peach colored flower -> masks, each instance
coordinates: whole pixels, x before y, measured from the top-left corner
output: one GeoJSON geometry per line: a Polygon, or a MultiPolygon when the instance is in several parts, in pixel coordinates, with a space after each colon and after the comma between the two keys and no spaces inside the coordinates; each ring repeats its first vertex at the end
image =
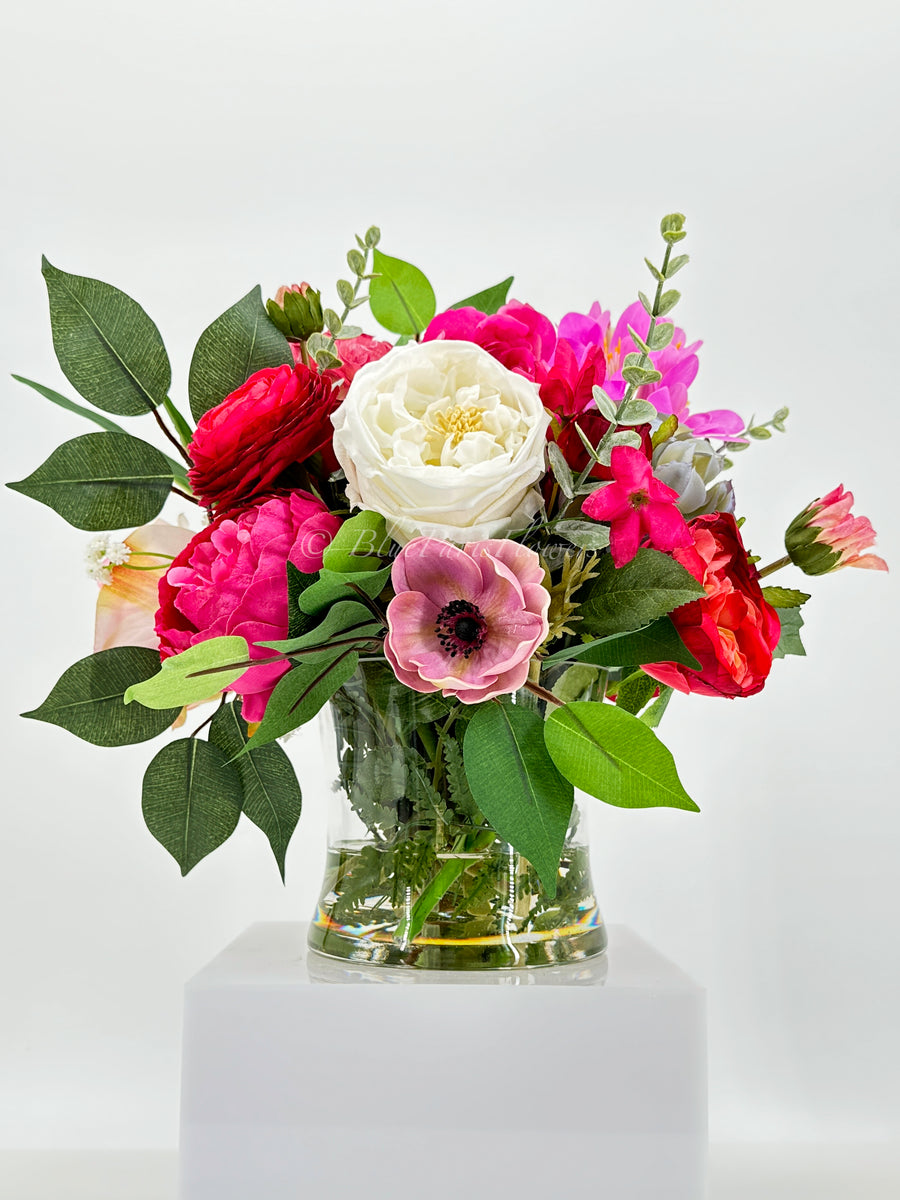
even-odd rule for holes
{"type": "Polygon", "coordinates": [[[104,547],[92,542],[92,574],[101,584],[96,607],[94,652],[126,645],[159,649],[159,640],[154,627],[155,614],[158,606],[159,579],[194,536],[193,531],[158,520],[136,530],[115,547],[111,555],[108,542],[104,547]]]}
{"type": "Polygon", "coordinates": [[[808,575],[819,575],[848,566],[884,571],[888,570],[886,562],[877,555],[860,553],[873,545],[876,534],[869,518],[854,516],[851,511],[854,501],[853,494],[844,490],[843,485],[839,485],[824,497],[812,502],[791,523],[786,533],[785,543],[790,559],[808,575]]]}

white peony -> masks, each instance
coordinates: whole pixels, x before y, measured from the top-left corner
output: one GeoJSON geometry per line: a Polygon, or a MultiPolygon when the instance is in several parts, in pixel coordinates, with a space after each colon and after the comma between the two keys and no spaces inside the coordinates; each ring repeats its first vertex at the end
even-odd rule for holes
{"type": "Polygon", "coordinates": [[[438,340],[396,348],[379,360],[365,365],[356,374],[343,402],[333,415],[335,454],[347,477],[350,506],[373,510],[385,517],[389,534],[402,545],[420,535],[460,544],[504,536],[527,527],[542,503],[535,485],[544,473],[545,437],[550,418],[543,407],[536,385],[504,367],[483,349],[469,342],[438,340]]]}

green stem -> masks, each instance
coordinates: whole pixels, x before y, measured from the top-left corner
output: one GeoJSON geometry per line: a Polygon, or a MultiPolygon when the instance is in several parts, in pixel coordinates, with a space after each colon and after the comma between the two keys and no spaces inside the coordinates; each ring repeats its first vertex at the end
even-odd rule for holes
{"type": "Polygon", "coordinates": [[[160,415],[157,406],[151,409],[153,416],[164,436],[173,444],[189,467],[193,465],[182,443],[178,440],[165,423],[160,415]]]}
{"type": "MultiPolygon", "coordinates": [[[[357,275],[352,294],[351,303],[345,304],[343,312],[340,317],[342,327],[353,308],[359,288],[368,271],[368,264],[370,248],[367,244],[364,254],[364,268],[362,273],[357,275]]],[[[332,332],[329,342],[325,348],[329,351],[333,353],[336,340],[335,332],[332,332]]]]}
{"type": "Polygon", "coordinates": [[[765,567],[758,570],[758,577],[763,578],[791,564],[792,561],[789,555],[786,555],[781,558],[769,564],[765,567]]]}
{"type": "MultiPolygon", "coordinates": [[[[645,341],[649,346],[659,313],[659,308],[663,292],[672,247],[672,243],[667,242],[659,279],[650,317],[650,323],[645,341]]],[[[639,385],[629,384],[621,403],[626,404],[633,396],[639,385]]],[[[638,365],[643,368],[651,361],[648,352],[641,349],[641,359],[638,365]]]]}

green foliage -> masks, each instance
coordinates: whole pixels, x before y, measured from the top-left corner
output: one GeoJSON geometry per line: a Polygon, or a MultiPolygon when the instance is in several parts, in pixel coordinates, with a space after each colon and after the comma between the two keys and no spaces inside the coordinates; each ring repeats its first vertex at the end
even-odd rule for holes
{"type": "Polygon", "coordinates": [[[148,709],[162,709],[196,703],[209,699],[237,680],[247,669],[249,651],[247,641],[241,636],[225,636],[205,640],[165,659],[156,674],[143,682],[134,684],[125,691],[124,701],[127,706],[135,700],[148,709]]]}
{"type": "Polygon", "coordinates": [[[656,681],[640,670],[624,678],[619,684],[616,694],[616,707],[636,716],[652,699],[658,685],[656,681]]]}
{"type": "Polygon", "coordinates": [[[612,636],[574,645],[556,652],[545,660],[546,665],[559,661],[576,660],[580,662],[610,668],[617,667],[628,668],[654,662],[676,662],[698,670],[701,665],[684,644],[673,623],[666,615],[636,631],[612,636]]]}
{"type": "Polygon", "coordinates": [[[487,315],[493,315],[506,303],[509,291],[514,280],[512,275],[501,282],[491,287],[476,293],[450,306],[451,310],[467,307],[471,307],[487,315]]]}
{"type": "Polygon", "coordinates": [[[306,659],[295,666],[280,679],[267,703],[264,718],[253,737],[254,747],[273,741],[310,720],[355,671],[358,659],[357,653],[342,647],[324,651],[311,660],[306,659]]]}
{"type": "Polygon", "coordinates": [[[609,545],[610,531],[608,526],[600,523],[575,519],[563,519],[555,522],[553,526],[553,532],[564,538],[578,548],[588,550],[601,550],[609,545]]]}
{"type": "Polygon", "coordinates": [[[299,597],[305,590],[318,580],[318,573],[310,574],[302,572],[292,563],[288,561],[286,565],[288,600],[288,639],[294,639],[306,633],[315,623],[309,614],[302,611],[299,606],[299,597]]]}
{"type": "Polygon", "coordinates": [[[120,416],[143,415],[164,401],[171,381],[171,370],[167,354],[157,327],[143,309],[122,291],[97,280],[67,273],[55,267],[44,257],[42,261],[42,272],[48,289],[53,345],[63,372],[82,397],[97,407],[120,416]]]}
{"type": "Polygon", "coordinates": [[[82,435],[57,447],[43,464],[24,480],[6,485],[52,508],[70,524],[82,530],[101,531],[139,526],[151,520],[161,511],[174,481],[170,461],[153,446],[124,432],[103,432],[82,435]]]}
{"type": "Polygon", "coordinates": [[[480,704],[467,728],[464,740],[464,760],[472,795],[492,828],[533,864],[549,894],[555,895],[559,863],[574,799],[573,788],[555,767],[543,744],[543,721],[538,713],[505,700],[480,704]]]}
{"type": "Polygon", "coordinates": [[[159,669],[159,654],[149,648],[127,646],[112,648],[84,658],[66,670],[43,703],[36,709],[21,716],[55,724],[95,745],[108,747],[127,745],[149,740],[165,731],[178,716],[180,706],[153,711],[135,706],[129,709],[124,702],[124,694],[132,686],[152,677],[159,669]]]}
{"type": "Polygon", "coordinates": [[[450,801],[457,819],[465,819],[479,825],[485,818],[478,807],[472,794],[465,771],[462,748],[456,738],[450,737],[445,740],[442,746],[447,788],[450,801]]]}
{"type": "Polygon", "coordinates": [[[345,599],[353,595],[356,589],[360,589],[370,598],[374,599],[382,592],[390,579],[391,567],[389,566],[377,571],[337,572],[324,568],[320,571],[319,580],[303,591],[298,598],[298,605],[302,611],[311,615],[317,614],[337,601],[345,599]]]}
{"type": "Polygon", "coordinates": [[[577,699],[585,698],[586,694],[590,692],[599,677],[600,672],[597,667],[575,663],[564,671],[551,689],[554,696],[563,703],[567,703],[577,699]]]}
{"type": "Polygon", "coordinates": [[[370,609],[354,600],[342,600],[331,607],[320,622],[298,637],[288,639],[257,643],[257,645],[287,654],[299,651],[309,651],[321,646],[325,650],[332,641],[338,638],[344,640],[351,637],[361,640],[377,636],[383,629],[382,624],[374,619],[370,609]]]}
{"type": "Polygon", "coordinates": [[[773,658],[783,658],[788,655],[805,656],[806,652],[801,640],[799,632],[804,623],[799,606],[794,608],[781,608],[776,610],[781,624],[781,632],[779,640],[773,652],[773,658]]]}
{"type": "Polygon", "coordinates": [[[644,548],[638,551],[634,559],[617,570],[609,556],[604,556],[598,564],[598,573],[582,603],[583,631],[598,637],[632,631],[705,594],[704,589],[691,574],[671,557],[658,551],[644,548]]]}
{"type": "MultiPolygon", "coordinates": [[[[325,318],[321,303],[321,293],[309,287],[305,295],[293,290],[285,290],[282,306],[272,299],[266,301],[266,310],[272,323],[284,336],[300,341],[306,341],[312,334],[323,332],[325,318]]],[[[337,331],[330,325],[333,333],[337,331]]],[[[340,328],[339,318],[336,325],[340,328]]]]}
{"type": "Polygon", "coordinates": [[[256,748],[248,737],[248,727],[242,717],[240,703],[236,701],[220,707],[210,726],[209,739],[231,763],[239,777],[243,793],[242,808],[244,813],[267,837],[277,862],[282,881],[285,877],[285,858],[288,845],[301,815],[302,799],[300,787],[290,760],[281,747],[271,744],[256,748]],[[247,747],[249,752],[240,754],[247,747]]]}
{"type": "Polygon", "coordinates": [[[550,712],[544,726],[545,746],[560,772],[576,786],[607,803],[623,808],[641,808],[663,806],[699,811],[682,786],[671,754],[647,725],[627,712],[606,703],[576,702],[550,712]]]}
{"type": "Polygon", "coordinates": [[[262,305],[261,289],[257,286],[209,325],[199,338],[191,360],[188,384],[191,411],[196,420],[244,383],[250,376],[260,369],[294,364],[288,340],[273,324],[262,305]]]}
{"type": "Polygon", "coordinates": [[[638,718],[651,729],[657,728],[661,721],[674,691],[671,686],[659,684],[659,695],[638,718]]]}
{"type": "Polygon", "coordinates": [[[417,268],[402,260],[387,256],[375,249],[373,263],[375,274],[370,282],[369,299],[372,314],[384,328],[394,333],[416,337],[424,331],[436,312],[436,303],[433,288],[423,273],[417,268]]]}
{"type": "Polygon", "coordinates": [[[810,599],[810,595],[797,589],[792,589],[775,586],[762,587],[762,594],[766,601],[775,608],[783,609],[798,608],[810,599]]]}
{"type": "Polygon", "coordinates": [[[344,521],[323,555],[323,566],[330,571],[349,573],[375,571],[382,567],[384,557],[388,555],[392,543],[386,532],[385,520],[381,515],[370,511],[362,511],[344,521]]]}
{"type": "Polygon", "coordinates": [[[237,825],[241,813],[242,789],[240,777],[217,746],[194,737],[168,743],[153,759],[145,772],[142,794],[142,810],[147,827],[153,835],[176,860],[183,876],[208,854],[226,841],[237,825]]]}

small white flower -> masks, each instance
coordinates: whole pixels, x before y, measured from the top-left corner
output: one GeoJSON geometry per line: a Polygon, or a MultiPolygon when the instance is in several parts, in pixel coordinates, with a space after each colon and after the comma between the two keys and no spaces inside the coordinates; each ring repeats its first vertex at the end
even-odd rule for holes
{"type": "Polygon", "coordinates": [[[402,545],[418,535],[459,543],[502,537],[527,526],[540,507],[540,495],[534,486],[544,473],[545,438],[549,420],[535,384],[507,369],[479,346],[466,342],[439,340],[398,348],[358,371],[341,406],[333,415],[335,453],[348,479],[347,495],[351,505],[380,513],[386,520],[389,534],[402,545]]]}
{"type": "Polygon", "coordinates": [[[734,510],[734,497],[731,482],[723,480],[709,486],[725,467],[725,457],[716,453],[708,439],[695,437],[686,426],[680,425],[675,435],[660,444],[653,453],[652,463],[654,475],[679,494],[677,506],[686,519],[715,511],[730,512],[734,510]]]}
{"type": "Polygon", "coordinates": [[[108,533],[101,533],[91,539],[85,551],[85,565],[89,577],[102,586],[110,584],[113,567],[127,562],[131,554],[130,548],[123,542],[118,540],[108,533]]]}

